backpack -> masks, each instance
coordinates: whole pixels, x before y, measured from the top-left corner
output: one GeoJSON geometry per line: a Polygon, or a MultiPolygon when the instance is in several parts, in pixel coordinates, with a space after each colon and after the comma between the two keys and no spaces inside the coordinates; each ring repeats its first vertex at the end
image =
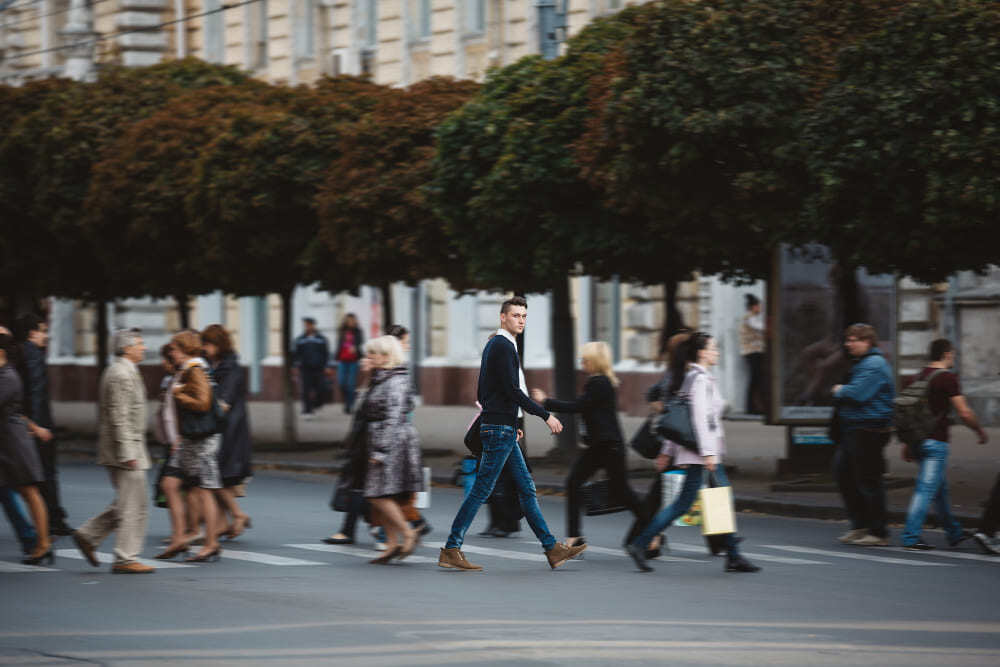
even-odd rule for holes
{"type": "Polygon", "coordinates": [[[932,413],[929,403],[930,389],[932,380],[947,369],[936,369],[933,373],[921,379],[917,379],[899,393],[893,400],[894,408],[894,420],[897,436],[900,441],[911,446],[920,445],[933,431],[940,416],[932,413]]]}

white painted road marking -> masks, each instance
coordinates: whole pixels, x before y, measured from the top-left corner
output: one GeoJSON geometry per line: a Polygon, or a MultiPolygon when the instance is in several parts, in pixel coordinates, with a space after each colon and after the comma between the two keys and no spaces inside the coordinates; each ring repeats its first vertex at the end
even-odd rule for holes
{"type": "MultiPolygon", "coordinates": [[[[183,568],[196,567],[194,565],[168,561],[144,559],[138,559],[140,563],[163,569],[176,568],[183,568]]],[[[84,556],[76,549],[59,549],[54,552],[56,556],[80,560],[84,560],[84,556]]],[[[114,563],[114,558],[113,554],[102,552],[96,552],[96,556],[101,563],[110,564],[114,563]]]]}
{"type": "Polygon", "coordinates": [[[921,561],[880,556],[871,554],[849,553],[805,547],[781,545],[761,545],[767,548],[832,557],[871,561],[886,564],[897,564],[913,566],[954,567],[952,564],[921,561]]]}
{"type": "Polygon", "coordinates": [[[1000,563],[1000,559],[996,556],[983,555],[946,551],[936,551],[938,550],[916,552],[907,550],[900,547],[890,548],[892,551],[912,554],[917,553],[928,556],[937,556],[956,559],[981,561],[985,562],[1000,563]]]}
{"type": "Polygon", "coordinates": [[[255,552],[224,549],[221,555],[223,559],[234,559],[270,565],[283,566],[303,566],[326,565],[322,562],[298,559],[255,552]]]}
{"type": "Polygon", "coordinates": [[[42,566],[26,565],[18,563],[6,562],[0,561],[0,573],[40,572],[50,572],[59,571],[58,569],[42,566]]]}
{"type": "MultiPolygon", "coordinates": [[[[755,552],[748,552],[740,550],[741,554],[747,557],[765,562],[771,562],[783,564],[798,565],[826,565],[831,563],[823,561],[777,556],[755,552]]],[[[706,547],[693,545],[674,543],[670,543],[670,548],[680,551],[693,552],[699,552],[707,554],[706,547]]]]}
{"type": "MultiPolygon", "coordinates": [[[[370,551],[347,545],[342,545],[314,544],[309,543],[305,544],[286,544],[283,546],[321,552],[333,553],[363,558],[370,560],[381,554],[381,552],[370,551]]],[[[411,555],[404,560],[402,564],[409,563],[437,563],[436,559],[421,556],[411,555]]]]}

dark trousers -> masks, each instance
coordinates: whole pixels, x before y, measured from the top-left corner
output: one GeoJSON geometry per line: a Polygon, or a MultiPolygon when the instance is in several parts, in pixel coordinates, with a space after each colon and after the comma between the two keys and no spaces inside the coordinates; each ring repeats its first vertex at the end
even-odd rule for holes
{"type": "Polygon", "coordinates": [[[979,531],[989,536],[994,536],[998,529],[1000,529],[1000,475],[998,475],[980,521],[979,531]]]}
{"type": "Polygon", "coordinates": [[[645,497],[642,501],[643,519],[637,516],[633,522],[628,533],[624,539],[623,544],[627,544],[635,539],[642,531],[645,527],[648,518],[653,516],[660,510],[662,503],[663,484],[661,474],[656,474],[652,481],[645,497]]]}
{"type": "Polygon", "coordinates": [[[866,529],[873,535],[887,538],[886,513],[886,492],[883,477],[886,468],[884,449],[890,438],[890,433],[857,429],[844,430],[834,461],[834,474],[849,518],[854,529],[866,529]]]}
{"type": "Polygon", "coordinates": [[[322,406],[322,401],[325,388],[324,368],[315,369],[302,367],[300,370],[302,390],[303,413],[306,414],[312,413],[315,409],[322,406]]]}
{"type": "Polygon", "coordinates": [[[55,439],[45,442],[36,439],[35,441],[42,466],[44,476],[44,480],[39,486],[41,494],[46,505],[50,527],[59,527],[64,525],[68,514],[61,505],[58,477],[57,462],[57,443],[55,439]]]}
{"type": "Polygon", "coordinates": [[[647,515],[644,511],[642,503],[628,483],[626,475],[624,446],[620,443],[598,443],[585,449],[572,465],[566,484],[568,492],[567,525],[567,537],[580,537],[580,509],[582,497],[581,486],[600,469],[604,469],[608,477],[609,494],[611,498],[621,500],[624,506],[630,510],[637,519],[644,521],[647,515]]]}
{"type": "Polygon", "coordinates": [[[758,414],[763,411],[764,397],[764,353],[752,353],[743,356],[747,362],[750,376],[747,390],[746,403],[746,414],[758,414]]]}
{"type": "Polygon", "coordinates": [[[503,468],[488,502],[490,520],[489,529],[497,529],[511,533],[520,531],[520,520],[523,515],[518,497],[517,487],[510,469],[510,462],[508,461],[503,468]]]}

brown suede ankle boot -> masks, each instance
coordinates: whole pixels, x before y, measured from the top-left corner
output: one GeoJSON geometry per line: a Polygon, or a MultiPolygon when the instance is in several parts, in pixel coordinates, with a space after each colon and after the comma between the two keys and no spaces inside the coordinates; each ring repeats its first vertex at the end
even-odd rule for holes
{"type": "Polygon", "coordinates": [[[563,543],[556,543],[553,547],[546,552],[549,564],[552,569],[556,568],[583,552],[587,547],[586,543],[573,546],[568,546],[563,543]]]}
{"type": "Polygon", "coordinates": [[[465,556],[459,548],[441,548],[438,564],[440,567],[471,571],[480,571],[484,569],[481,566],[475,565],[466,560],[465,556]]]}

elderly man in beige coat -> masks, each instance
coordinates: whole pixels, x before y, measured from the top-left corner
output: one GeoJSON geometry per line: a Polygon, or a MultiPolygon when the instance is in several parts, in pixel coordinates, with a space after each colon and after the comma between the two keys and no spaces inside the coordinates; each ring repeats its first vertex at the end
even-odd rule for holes
{"type": "Polygon", "coordinates": [[[146,390],[137,366],[145,354],[145,346],[140,332],[136,329],[116,331],[114,338],[116,359],[103,373],[100,383],[100,410],[98,452],[98,464],[107,467],[116,496],[112,503],[101,513],[89,520],[72,535],[78,548],[94,567],[100,565],[94,550],[111,532],[117,531],[112,569],[113,573],[149,573],[156,569],[137,561],[144,543],[149,513],[145,472],[150,466],[145,439],[146,425],[146,390]]]}

